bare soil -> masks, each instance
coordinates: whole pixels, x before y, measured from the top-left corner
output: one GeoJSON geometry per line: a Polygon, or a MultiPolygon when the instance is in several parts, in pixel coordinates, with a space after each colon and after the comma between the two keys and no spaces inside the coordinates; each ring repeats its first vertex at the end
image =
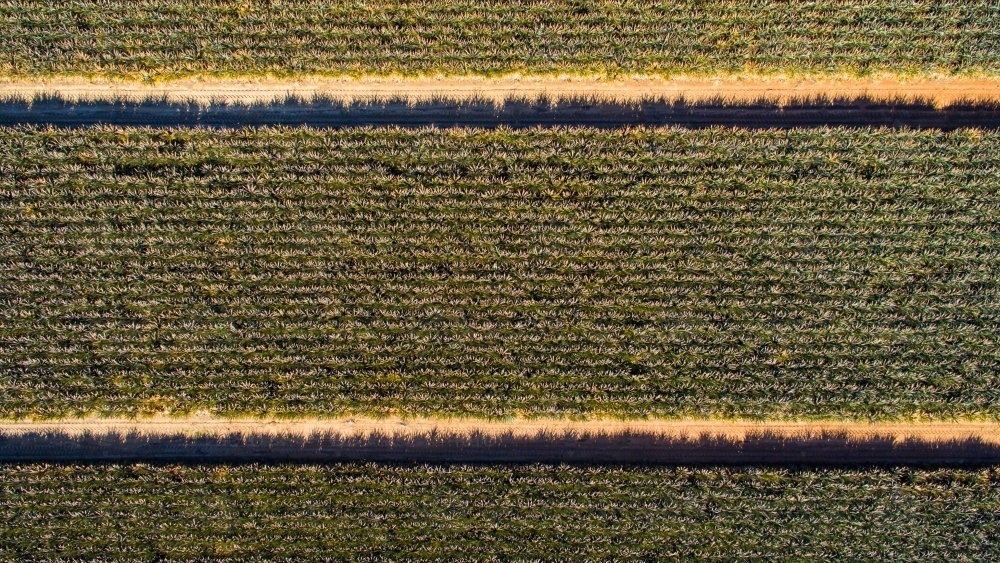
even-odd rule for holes
{"type": "Polygon", "coordinates": [[[57,95],[72,102],[115,99],[136,100],[162,97],[171,102],[246,104],[267,103],[293,95],[307,100],[319,97],[347,102],[393,98],[419,102],[442,98],[456,100],[491,100],[498,104],[510,98],[533,100],[544,98],[556,99],[585,98],[624,103],[652,99],[743,102],[766,100],[781,103],[804,99],[829,98],[924,101],[942,107],[958,102],[980,102],[1000,100],[1000,78],[927,77],[910,79],[891,77],[858,78],[848,77],[812,78],[750,77],[724,77],[716,79],[639,77],[611,80],[597,78],[516,76],[499,78],[463,77],[394,78],[390,77],[347,78],[305,77],[295,80],[194,78],[150,84],[69,77],[30,81],[0,80],[0,98],[32,98],[38,95],[57,95]]]}

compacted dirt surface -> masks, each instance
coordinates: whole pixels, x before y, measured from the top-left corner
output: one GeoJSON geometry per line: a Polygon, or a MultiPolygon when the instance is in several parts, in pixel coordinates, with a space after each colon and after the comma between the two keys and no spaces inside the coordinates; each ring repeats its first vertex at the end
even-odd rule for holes
{"type": "Polygon", "coordinates": [[[0,423],[0,461],[349,461],[354,460],[481,463],[504,462],[642,463],[862,465],[986,465],[1000,462],[1000,424],[974,422],[894,423],[688,421],[582,421],[533,419],[500,422],[459,419],[371,419],[360,417],[324,420],[226,420],[203,415],[186,418],[162,417],[138,420],[92,419],[0,423]]]}

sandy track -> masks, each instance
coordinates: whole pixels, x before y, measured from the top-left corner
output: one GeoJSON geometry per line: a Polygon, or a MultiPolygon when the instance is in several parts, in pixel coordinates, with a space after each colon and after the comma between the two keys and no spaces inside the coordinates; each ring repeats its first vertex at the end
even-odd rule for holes
{"type": "Polygon", "coordinates": [[[889,77],[866,79],[853,78],[797,79],[738,77],[711,79],[682,77],[669,79],[642,77],[612,80],[569,77],[510,77],[501,78],[469,77],[405,78],[340,78],[306,77],[298,80],[193,78],[152,84],[66,77],[32,81],[0,80],[0,98],[32,98],[38,95],[57,95],[70,101],[164,98],[171,102],[224,103],[266,103],[292,95],[305,99],[320,97],[347,102],[374,99],[400,98],[415,102],[443,98],[456,100],[483,99],[499,103],[506,99],[571,98],[581,97],[626,103],[649,99],[684,99],[692,102],[719,99],[742,102],[764,99],[785,103],[794,100],[821,97],[922,100],[941,107],[960,101],[1000,100],[1000,78],[973,78],[935,77],[905,80],[889,77]]]}

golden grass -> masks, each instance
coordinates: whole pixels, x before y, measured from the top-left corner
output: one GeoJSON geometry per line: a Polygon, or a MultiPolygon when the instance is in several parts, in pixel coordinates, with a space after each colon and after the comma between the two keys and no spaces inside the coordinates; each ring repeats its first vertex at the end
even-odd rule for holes
{"type": "Polygon", "coordinates": [[[0,97],[29,99],[43,95],[56,95],[71,101],[165,99],[172,102],[265,104],[291,96],[307,99],[318,97],[346,102],[393,98],[418,102],[441,98],[491,100],[499,103],[507,99],[548,99],[585,98],[627,103],[651,99],[685,100],[691,102],[718,100],[734,102],[768,100],[780,103],[811,98],[867,98],[877,100],[917,100],[930,102],[939,107],[958,102],[980,102],[1000,99],[1000,77],[934,77],[906,78],[890,76],[863,78],[846,76],[800,77],[731,76],[714,78],[680,77],[667,78],[643,76],[611,80],[595,77],[510,75],[498,78],[469,76],[459,77],[328,77],[306,76],[295,79],[252,77],[226,79],[201,77],[151,83],[93,79],[71,76],[30,80],[0,79],[0,97]]]}
{"type": "Polygon", "coordinates": [[[797,440],[835,436],[852,441],[891,439],[896,442],[918,441],[929,443],[940,443],[973,440],[1000,445],[1000,423],[970,420],[911,422],[791,421],[752,421],[695,419],[673,420],[573,420],[557,418],[540,418],[497,421],[467,418],[390,417],[378,419],[358,416],[324,419],[223,419],[200,413],[186,417],[157,416],[139,419],[109,418],[87,418],[44,421],[0,421],[0,434],[11,435],[39,432],[58,432],[73,436],[88,434],[119,434],[211,436],[252,434],[306,436],[317,434],[328,434],[346,437],[388,436],[411,437],[424,435],[533,437],[557,435],[619,436],[628,434],[659,437],[669,440],[715,439],[738,443],[757,436],[797,440]]]}

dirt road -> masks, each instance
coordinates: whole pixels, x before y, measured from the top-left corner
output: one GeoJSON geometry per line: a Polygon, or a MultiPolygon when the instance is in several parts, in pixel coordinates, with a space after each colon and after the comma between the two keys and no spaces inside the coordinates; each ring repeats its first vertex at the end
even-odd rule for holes
{"type": "Polygon", "coordinates": [[[66,78],[30,82],[0,81],[0,124],[75,126],[101,124],[166,127],[177,126],[232,127],[274,125],[332,127],[394,125],[408,127],[439,126],[510,127],[563,126],[619,127],[632,125],[702,127],[785,128],[827,126],[878,126],[952,129],[960,127],[1000,127],[1000,80],[946,77],[905,80],[882,78],[781,79],[777,78],[668,79],[643,77],[617,80],[542,77],[379,78],[312,78],[291,81],[271,79],[240,80],[190,79],[152,84],[66,78]]]}
{"type": "Polygon", "coordinates": [[[516,462],[750,464],[864,465],[984,465],[1000,463],[1000,424],[979,422],[919,423],[774,422],[684,421],[610,421],[516,420],[505,422],[452,419],[368,419],[359,417],[325,420],[226,420],[198,416],[184,419],[157,418],[138,421],[97,419],[38,422],[7,422],[0,424],[0,461],[186,461],[221,462],[337,461],[362,460],[409,462],[516,462]]]}

